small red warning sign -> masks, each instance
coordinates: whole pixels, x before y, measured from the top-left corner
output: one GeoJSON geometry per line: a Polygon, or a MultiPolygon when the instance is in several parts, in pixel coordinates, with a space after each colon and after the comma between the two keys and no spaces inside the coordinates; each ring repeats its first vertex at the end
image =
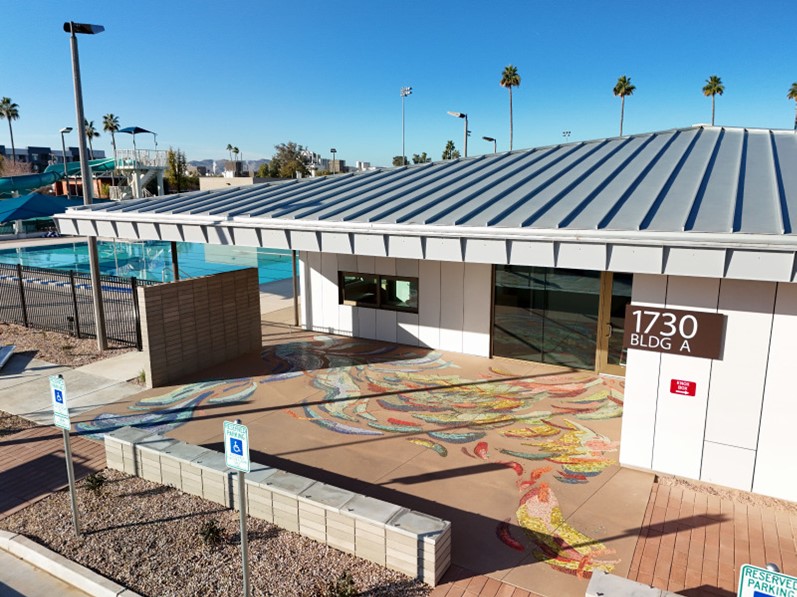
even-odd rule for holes
{"type": "Polygon", "coordinates": [[[675,379],[671,379],[670,392],[674,394],[689,396],[696,396],[696,382],[675,379]]]}

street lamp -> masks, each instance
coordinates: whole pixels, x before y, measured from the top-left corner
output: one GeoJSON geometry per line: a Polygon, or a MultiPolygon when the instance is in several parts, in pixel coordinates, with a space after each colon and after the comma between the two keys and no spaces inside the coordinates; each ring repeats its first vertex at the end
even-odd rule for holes
{"type": "Polygon", "coordinates": [[[68,174],[67,171],[67,163],[65,145],[64,135],[72,132],[72,127],[65,127],[59,130],[61,136],[62,148],[63,163],[64,169],[64,175],[66,187],[66,192],[68,200],[71,198],[70,194],[68,174]]]}
{"type": "Polygon", "coordinates": [[[567,130],[562,132],[562,136],[564,137],[565,141],[565,142],[569,142],[569,138],[571,134],[571,131],[567,130]]]}
{"type": "Polygon", "coordinates": [[[333,159],[332,165],[332,169],[333,175],[336,171],[335,166],[335,155],[337,152],[336,148],[331,148],[330,151],[332,155],[333,159]]]}
{"type": "Polygon", "coordinates": [[[405,142],[405,101],[404,103],[405,98],[412,94],[412,87],[403,87],[400,92],[400,96],[402,100],[402,150],[401,154],[402,158],[402,165],[406,165],[405,142]]]}
{"type": "Polygon", "coordinates": [[[464,113],[449,111],[448,110],[448,114],[455,117],[464,119],[464,157],[467,157],[468,153],[468,114],[464,113]]]}
{"type": "Polygon", "coordinates": [[[486,136],[482,136],[483,140],[490,142],[492,142],[494,146],[494,153],[497,153],[497,142],[495,138],[486,136]]]}
{"type": "MultiPolygon", "coordinates": [[[[84,204],[91,205],[93,198],[93,187],[86,146],[85,122],[77,40],[76,34],[86,34],[91,35],[101,33],[105,28],[100,25],[66,22],[63,26],[64,31],[70,34],[70,40],[77,125],[84,204]]],[[[104,311],[100,293],[101,291],[97,249],[97,240],[95,236],[87,237],[96,333],[99,351],[104,351],[107,347],[107,343],[104,311]]]]}

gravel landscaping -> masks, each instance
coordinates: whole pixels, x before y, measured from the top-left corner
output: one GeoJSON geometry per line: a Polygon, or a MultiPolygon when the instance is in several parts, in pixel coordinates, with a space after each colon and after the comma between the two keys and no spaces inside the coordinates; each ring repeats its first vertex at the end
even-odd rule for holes
{"type": "MultiPolygon", "coordinates": [[[[179,596],[238,595],[242,592],[239,522],[238,513],[182,492],[112,470],[102,472],[107,480],[100,494],[96,495],[87,489],[85,480],[78,485],[78,497],[84,536],[76,539],[71,523],[68,492],[58,492],[2,520],[0,527],[20,533],[146,596],[179,596]],[[214,519],[222,531],[223,542],[214,548],[206,544],[201,535],[201,528],[214,519]]],[[[328,588],[346,572],[351,574],[360,596],[409,597],[430,595],[431,589],[418,581],[251,517],[248,524],[252,596],[317,597],[339,595],[328,588]]]]}
{"type": "Polygon", "coordinates": [[[36,358],[52,363],[74,368],[89,364],[99,360],[125,353],[135,349],[128,346],[117,345],[109,341],[109,349],[103,352],[98,351],[96,338],[83,338],[79,339],[65,334],[0,322],[0,345],[15,345],[15,353],[34,352],[36,358]]]}
{"type": "Polygon", "coordinates": [[[0,437],[8,436],[32,427],[36,427],[36,423],[15,415],[0,410],[0,437]]]}

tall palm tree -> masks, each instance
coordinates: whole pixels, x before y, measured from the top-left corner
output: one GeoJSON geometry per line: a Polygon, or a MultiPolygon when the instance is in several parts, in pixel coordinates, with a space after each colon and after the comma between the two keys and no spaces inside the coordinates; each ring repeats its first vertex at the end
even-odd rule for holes
{"type": "Polygon", "coordinates": [[[510,125],[509,148],[511,152],[513,145],[513,105],[512,88],[520,85],[521,79],[516,67],[512,65],[509,65],[504,68],[500,82],[500,85],[508,89],[509,93],[510,119],[510,125]]]}
{"type": "Polygon", "coordinates": [[[19,112],[18,110],[19,106],[7,97],[3,97],[0,101],[0,119],[7,119],[8,123],[11,143],[13,162],[16,162],[15,148],[11,121],[19,119],[19,112]]]}
{"type": "Polygon", "coordinates": [[[797,82],[794,82],[791,86],[787,94],[787,98],[795,101],[795,112],[794,131],[797,132],[797,82]]]}
{"type": "Polygon", "coordinates": [[[94,158],[92,140],[99,137],[100,135],[99,131],[97,131],[94,125],[93,121],[84,120],[85,128],[85,132],[89,145],[90,150],[90,154],[92,161],[94,158]]]}
{"type": "Polygon", "coordinates": [[[719,76],[713,75],[706,80],[706,84],[702,89],[704,96],[710,96],[712,101],[712,110],[711,125],[714,126],[715,120],[715,95],[723,95],[725,88],[719,76]]]}
{"type": "MultiPolygon", "coordinates": [[[[115,141],[115,132],[119,131],[120,127],[119,118],[113,114],[110,113],[103,116],[103,130],[111,134],[112,140],[112,145],[114,156],[114,171],[117,157],[117,149],[115,141]]],[[[112,170],[112,186],[115,186],[115,178],[112,170]]]]}
{"type": "Polygon", "coordinates": [[[226,149],[229,152],[230,156],[230,162],[232,162],[232,155],[233,147],[232,145],[228,143],[226,149]]]}
{"type": "Polygon", "coordinates": [[[631,84],[631,78],[624,75],[619,78],[613,90],[613,95],[621,97],[621,105],[620,128],[619,134],[621,138],[623,135],[624,109],[624,105],[625,97],[632,95],[635,90],[635,86],[631,84]]]}

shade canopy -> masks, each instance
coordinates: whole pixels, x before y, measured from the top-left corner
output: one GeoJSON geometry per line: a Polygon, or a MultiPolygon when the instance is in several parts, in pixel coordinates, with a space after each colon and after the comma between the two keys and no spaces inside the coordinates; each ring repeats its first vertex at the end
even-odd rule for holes
{"type": "Polygon", "coordinates": [[[50,196],[37,193],[31,193],[25,196],[0,201],[0,222],[6,222],[51,216],[65,212],[68,207],[73,207],[84,204],[82,199],[69,199],[59,196],[50,196]]]}
{"type": "Polygon", "coordinates": [[[131,127],[127,127],[119,130],[117,133],[124,133],[134,135],[144,133],[154,134],[154,132],[137,126],[133,126],[131,127]]]}

